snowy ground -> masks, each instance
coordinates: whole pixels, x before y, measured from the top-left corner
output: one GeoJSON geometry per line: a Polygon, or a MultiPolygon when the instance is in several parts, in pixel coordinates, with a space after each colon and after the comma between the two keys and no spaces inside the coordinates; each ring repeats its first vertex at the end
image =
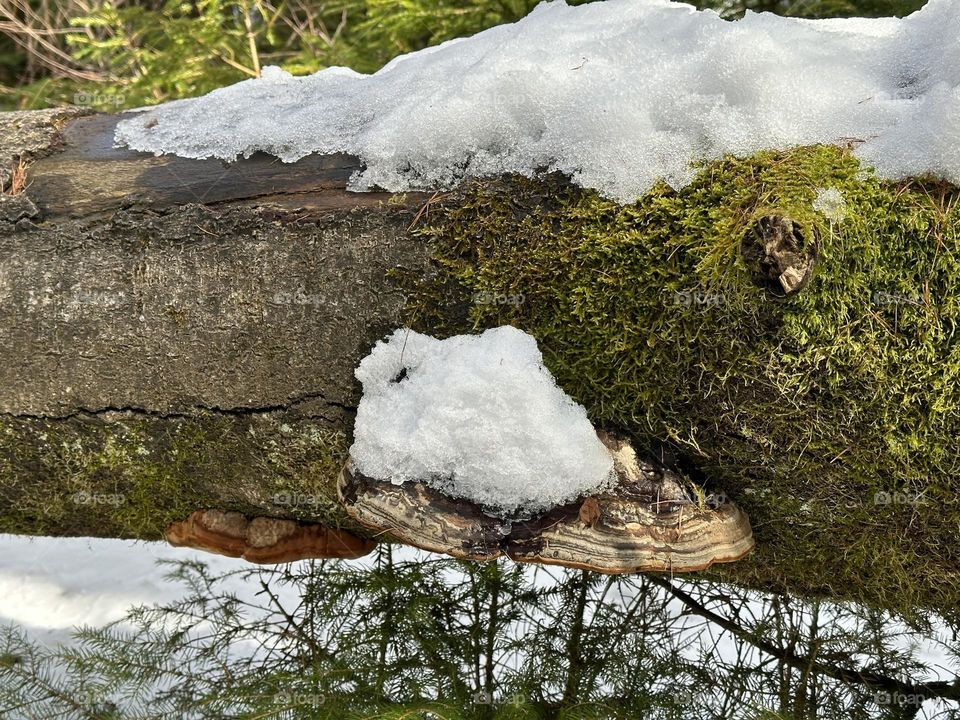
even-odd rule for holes
{"type": "MultiPolygon", "coordinates": [[[[31,638],[46,644],[69,643],[71,627],[83,624],[98,626],[121,618],[129,607],[136,604],[170,602],[181,596],[183,588],[163,580],[164,568],[156,565],[156,560],[196,558],[208,564],[214,574],[249,566],[241,561],[161,544],[104,539],[62,538],[32,538],[0,534],[0,554],[4,559],[0,575],[0,624],[15,624],[23,628],[31,638]]],[[[889,633],[904,632],[899,644],[909,649],[915,660],[928,664],[932,669],[923,679],[953,679],[958,669],[944,650],[943,642],[949,642],[949,632],[943,627],[927,638],[909,633],[895,625],[888,628],[889,633]]],[[[687,616],[684,621],[697,636],[697,643],[688,647],[691,659],[696,657],[698,643],[710,648],[717,642],[717,655],[733,660],[738,652],[736,641],[718,630],[703,632],[703,623],[693,616],[687,616]]],[[[550,584],[558,569],[530,566],[526,570],[533,574],[532,581],[539,585],[550,584]]],[[[418,560],[432,555],[412,548],[396,548],[395,560],[418,560]]],[[[242,597],[251,596],[256,590],[235,577],[228,588],[242,597]]],[[[919,717],[935,718],[947,705],[928,701],[919,717]]],[[[759,599],[742,608],[745,617],[764,612],[759,599]]],[[[278,586],[277,591],[292,602],[296,588],[278,586]]],[[[371,562],[365,558],[350,562],[362,565],[371,562]]],[[[678,603],[676,609],[679,616],[682,608],[678,603]]]]}
{"type": "Polygon", "coordinates": [[[172,601],[180,597],[183,588],[164,581],[164,570],[156,565],[158,559],[198,558],[209,564],[214,573],[247,566],[244,561],[169,546],[165,544],[103,539],[69,538],[32,538],[0,534],[0,545],[4,559],[0,569],[0,623],[20,625],[34,639],[49,645],[69,642],[71,628],[82,625],[101,626],[123,617],[127,609],[133,605],[172,601]]]}

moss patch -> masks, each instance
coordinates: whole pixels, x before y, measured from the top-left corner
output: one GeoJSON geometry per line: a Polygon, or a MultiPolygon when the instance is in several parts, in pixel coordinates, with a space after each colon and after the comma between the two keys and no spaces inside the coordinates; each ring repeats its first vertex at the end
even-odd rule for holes
{"type": "Polygon", "coordinates": [[[159,540],[168,522],[185,518],[195,510],[208,507],[322,522],[332,526],[351,526],[337,503],[334,483],[347,454],[347,436],[316,421],[273,416],[237,416],[208,413],[189,418],[169,418],[116,412],[108,416],[79,416],[64,420],[0,418],[0,503],[5,508],[0,518],[0,532],[38,535],[119,537],[159,540]]]}
{"type": "Polygon", "coordinates": [[[711,571],[712,576],[770,589],[850,598],[902,611],[923,604],[954,614],[960,607],[960,507],[957,500],[960,468],[960,348],[956,342],[960,305],[958,189],[934,181],[882,182],[865,173],[849,151],[818,146],[706,164],[692,184],[678,192],[660,185],[632,206],[620,206],[557,179],[475,183],[434,206],[419,230],[434,243],[440,274],[429,287],[421,287],[410,309],[410,323],[435,331],[436,298],[449,299],[451,282],[473,303],[467,322],[449,323],[449,333],[510,323],[537,336],[546,362],[564,389],[585,405],[596,423],[628,432],[652,452],[667,440],[691,474],[744,507],[756,528],[757,550],[748,560],[711,571]],[[788,216],[818,248],[813,279],[797,295],[779,299],[755,281],[741,255],[742,240],[768,215],[788,216]],[[837,188],[846,200],[846,217],[832,223],[812,208],[819,188],[837,188]]]}

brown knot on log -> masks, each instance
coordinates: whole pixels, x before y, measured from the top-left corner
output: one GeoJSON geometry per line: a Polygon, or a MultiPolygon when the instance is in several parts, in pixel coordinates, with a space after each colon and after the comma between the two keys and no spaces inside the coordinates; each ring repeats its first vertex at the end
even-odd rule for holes
{"type": "Polygon", "coordinates": [[[328,528],[318,524],[268,517],[249,518],[240,513],[215,510],[200,510],[191,514],[187,519],[170,524],[165,530],[165,538],[173,546],[189,547],[217,554],[244,559],[258,564],[274,564],[314,558],[356,558],[367,554],[377,545],[374,541],[362,538],[344,530],[328,528]]]}
{"type": "Polygon", "coordinates": [[[755,283],[780,297],[790,296],[800,291],[812,278],[819,252],[815,231],[813,238],[807,238],[799,224],[785,216],[772,214],[761,217],[741,241],[741,254],[755,283]]]}

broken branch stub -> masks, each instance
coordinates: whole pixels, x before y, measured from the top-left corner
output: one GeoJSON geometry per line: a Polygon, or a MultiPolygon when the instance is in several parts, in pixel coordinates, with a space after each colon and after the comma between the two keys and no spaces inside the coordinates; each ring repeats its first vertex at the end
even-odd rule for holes
{"type": "Polygon", "coordinates": [[[813,239],[806,238],[800,225],[788,217],[774,214],[761,217],[741,241],[741,254],[755,283],[777,296],[786,297],[799,292],[812,278],[819,253],[815,227],[813,239]]]}
{"type": "Polygon", "coordinates": [[[403,543],[464,559],[487,561],[504,554],[519,562],[554,564],[614,574],[647,571],[691,571],[705,569],[714,563],[735,561],[753,549],[752,530],[745,514],[728,502],[715,509],[700,506],[687,495],[677,474],[638,459],[630,444],[605,433],[597,433],[612,454],[619,481],[613,489],[557,508],[530,520],[496,518],[484,512],[482,507],[468,500],[451,498],[422,483],[395,484],[362,476],[349,461],[342,471],[337,488],[347,513],[360,524],[403,543]]]}

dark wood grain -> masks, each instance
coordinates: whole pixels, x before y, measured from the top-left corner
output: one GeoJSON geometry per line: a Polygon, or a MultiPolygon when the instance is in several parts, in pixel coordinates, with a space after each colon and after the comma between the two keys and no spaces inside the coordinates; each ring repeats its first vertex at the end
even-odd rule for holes
{"type": "Polygon", "coordinates": [[[349,177],[362,167],[359,159],[346,155],[310,155],[294,163],[284,163],[277,158],[261,153],[232,162],[215,159],[195,160],[169,155],[161,156],[114,147],[113,139],[116,125],[125,115],[93,115],[68,121],[62,128],[59,151],[38,160],[29,169],[30,196],[45,216],[79,216],[139,205],[157,210],[190,203],[206,204],[294,193],[311,194],[311,203],[341,208],[373,205],[388,197],[387,193],[352,193],[345,191],[349,177]]]}

